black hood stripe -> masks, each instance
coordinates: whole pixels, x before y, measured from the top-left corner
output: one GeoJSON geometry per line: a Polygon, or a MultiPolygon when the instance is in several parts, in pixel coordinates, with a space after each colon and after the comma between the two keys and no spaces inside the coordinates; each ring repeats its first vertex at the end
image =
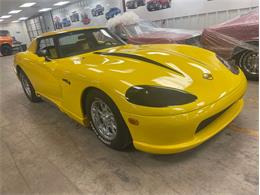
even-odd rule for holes
{"type": "Polygon", "coordinates": [[[175,72],[176,73],[181,75],[184,76],[182,73],[176,70],[165,65],[158,62],[141,56],[130,54],[123,53],[109,52],[94,52],[94,54],[106,55],[111,56],[116,56],[130,58],[135,59],[146,62],[168,69],[175,72]]]}

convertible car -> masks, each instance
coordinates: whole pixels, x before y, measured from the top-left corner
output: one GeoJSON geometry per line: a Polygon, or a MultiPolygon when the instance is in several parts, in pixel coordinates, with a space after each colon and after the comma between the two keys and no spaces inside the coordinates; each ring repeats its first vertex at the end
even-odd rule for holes
{"type": "Polygon", "coordinates": [[[246,88],[246,80],[242,71],[236,66],[232,66],[212,52],[197,47],[174,44],[154,45],[127,45],[105,28],[92,28],[73,29],[46,33],[32,41],[27,51],[19,53],[15,56],[14,67],[26,95],[31,102],[38,102],[46,98],[54,103],[65,113],[83,125],[90,125],[100,140],[109,147],[121,150],[133,144],[135,148],[146,152],[163,154],[181,152],[197,146],[210,138],[220,131],[234,119],[240,112],[243,106],[243,98],[246,88]]]}

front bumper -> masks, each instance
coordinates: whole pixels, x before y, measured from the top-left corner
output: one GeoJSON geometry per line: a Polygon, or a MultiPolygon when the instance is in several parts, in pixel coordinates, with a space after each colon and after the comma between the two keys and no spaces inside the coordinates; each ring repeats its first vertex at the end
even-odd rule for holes
{"type": "Polygon", "coordinates": [[[170,116],[143,116],[122,112],[122,114],[130,130],[135,148],[139,150],[151,153],[164,154],[177,153],[196,147],[219,132],[233,120],[241,111],[243,107],[243,101],[242,97],[246,89],[246,81],[244,81],[235,91],[212,104],[197,110],[187,113],[170,116]],[[205,126],[199,131],[197,130],[202,122],[218,114],[221,113],[218,117],[205,126]],[[127,120],[130,118],[136,119],[140,122],[138,126],[132,124],[127,120]]]}

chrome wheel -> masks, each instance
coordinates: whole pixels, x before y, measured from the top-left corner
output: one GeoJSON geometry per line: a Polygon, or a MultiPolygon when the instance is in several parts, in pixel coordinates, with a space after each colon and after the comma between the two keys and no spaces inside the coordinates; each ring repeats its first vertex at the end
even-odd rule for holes
{"type": "Polygon", "coordinates": [[[21,74],[21,82],[25,92],[30,98],[32,95],[30,84],[28,80],[24,74],[21,74]]]}
{"type": "Polygon", "coordinates": [[[243,67],[245,71],[247,71],[249,74],[254,75],[258,74],[259,70],[259,54],[251,51],[243,53],[240,59],[240,63],[239,63],[241,67],[243,67]]]}
{"type": "Polygon", "coordinates": [[[97,131],[106,139],[111,141],[112,140],[116,137],[117,131],[117,125],[114,114],[112,112],[108,105],[102,100],[98,98],[96,98],[91,105],[90,111],[93,124],[97,131]]]}

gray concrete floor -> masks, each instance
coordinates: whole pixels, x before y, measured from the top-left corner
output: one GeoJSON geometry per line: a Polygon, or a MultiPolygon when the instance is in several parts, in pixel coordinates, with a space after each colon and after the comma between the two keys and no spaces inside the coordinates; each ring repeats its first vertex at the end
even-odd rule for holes
{"type": "Polygon", "coordinates": [[[1,88],[0,105],[1,111],[0,115],[1,139],[0,163],[1,173],[1,194],[36,194],[160,194],[196,194],[200,195],[219,194],[233,194],[238,195],[257,194],[258,186],[258,82],[249,82],[248,90],[245,99],[245,108],[238,118],[223,131],[213,138],[195,149],[183,153],[172,155],[153,155],[137,151],[119,152],[105,147],[101,142],[97,140],[93,132],[79,125],[60,111],[54,106],[45,102],[37,104],[30,103],[25,96],[19,83],[12,69],[13,57],[0,57],[0,83],[1,88]]]}

